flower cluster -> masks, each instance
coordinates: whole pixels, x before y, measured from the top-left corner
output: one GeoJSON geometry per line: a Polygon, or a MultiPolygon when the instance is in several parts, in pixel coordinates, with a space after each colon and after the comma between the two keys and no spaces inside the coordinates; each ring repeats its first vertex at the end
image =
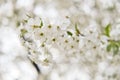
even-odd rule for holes
{"type": "MultiPolygon", "coordinates": [[[[31,17],[27,15],[28,17],[27,19],[23,20],[19,27],[21,40],[22,40],[23,44],[27,49],[29,53],[29,57],[38,64],[46,66],[45,65],[53,67],[55,67],[55,65],[66,64],[77,64],[86,63],[85,66],[91,65],[91,66],[95,65],[95,61],[96,63],[100,63],[102,60],[114,58],[114,61],[119,60],[117,56],[113,58],[113,55],[116,54],[116,55],[119,54],[119,48],[118,46],[116,51],[116,48],[113,46],[111,47],[112,44],[109,43],[109,41],[114,39],[112,35],[111,34],[112,30],[115,30],[113,29],[111,30],[112,27],[111,24],[106,25],[105,28],[104,27],[101,31],[100,27],[95,27],[98,25],[94,24],[95,25],[91,24],[88,26],[84,28],[80,28],[82,27],[78,24],[77,23],[73,24],[72,23],[70,18],[69,17],[65,17],[67,21],[67,23],[64,23],[60,22],[61,25],[64,24],[64,27],[59,25],[54,24],[50,24],[49,21],[47,22],[45,20],[38,17],[31,17]],[[112,53],[112,49],[113,51],[115,53],[112,53]]],[[[117,41],[115,40],[114,40],[115,42],[117,41]]],[[[115,44],[117,44],[116,42],[115,44]]]]}
{"type": "Polygon", "coordinates": [[[108,36],[110,35],[110,31],[108,32],[107,33],[106,27],[104,31],[101,31],[100,28],[96,27],[96,25],[91,25],[81,30],[79,25],[75,24],[71,24],[72,22],[71,21],[68,17],[67,19],[69,20],[70,24],[67,23],[65,24],[64,28],[61,26],[55,24],[45,23],[44,23],[45,21],[38,17],[33,18],[27,15],[29,17],[21,23],[20,27],[20,36],[23,42],[24,46],[26,46],[32,58],[36,59],[35,61],[48,63],[53,62],[57,63],[70,62],[75,62],[70,58],[74,58],[75,59],[77,63],[79,63],[79,59],[81,59],[80,55],[86,55],[86,57],[90,57],[91,56],[93,60],[97,58],[95,57],[99,57],[98,60],[103,58],[103,55],[107,55],[106,52],[106,47],[108,44],[109,39],[108,36]],[[103,33],[106,32],[105,34],[103,33]],[[79,58],[76,58],[77,57],[79,58]]]}
{"type": "MultiPolygon", "coordinates": [[[[77,25],[73,26],[73,29],[71,29],[68,25],[66,29],[58,25],[46,24],[44,24],[43,20],[41,18],[37,18],[33,19],[34,18],[29,18],[27,21],[27,22],[21,24],[20,31],[21,31],[20,35],[24,42],[22,43],[27,46],[30,51],[31,55],[32,54],[38,53],[36,54],[41,55],[43,52],[43,54],[52,55],[54,56],[56,52],[54,52],[50,49],[54,49],[58,51],[59,53],[59,55],[68,56],[66,57],[72,56],[76,55],[75,54],[80,52],[79,42],[80,38],[80,36],[83,36],[84,38],[84,35],[80,33],[80,32],[77,25]]],[[[47,58],[47,56],[44,60],[48,62],[47,58]]]]}

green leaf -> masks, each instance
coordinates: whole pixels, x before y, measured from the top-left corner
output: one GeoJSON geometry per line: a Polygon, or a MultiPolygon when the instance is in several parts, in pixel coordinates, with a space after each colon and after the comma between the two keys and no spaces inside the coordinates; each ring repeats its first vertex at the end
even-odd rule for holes
{"type": "Polygon", "coordinates": [[[116,41],[117,44],[120,48],[120,41],[116,41]]]}
{"type": "Polygon", "coordinates": [[[67,34],[71,36],[73,35],[72,32],[68,31],[67,30],[67,34]]]}
{"type": "Polygon", "coordinates": [[[116,44],[114,44],[113,47],[113,51],[114,55],[118,54],[119,50],[119,46],[116,44]]]}
{"type": "Polygon", "coordinates": [[[110,36],[111,24],[108,24],[105,28],[104,33],[107,37],[111,37],[110,36]]]}
{"type": "Polygon", "coordinates": [[[75,24],[75,27],[76,35],[79,36],[80,32],[77,26],[77,24],[75,24]]]}
{"type": "Polygon", "coordinates": [[[112,44],[109,44],[106,49],[107,49],[108,52],[110,52],[112,47],[112,44]]]}
{"type": "Polygon", "coordinates": [[[43,26],[43,22],[41,18],[40,19],[40,26],[38,27],[42,28],[43,26]]]}
{"type": "Polygon", "coordinates": [[[109,44],[106,49],[109,53],[111,51],[115,54],[113,55],[117,55],[119,51],[119,49],[120,47],[118,42],[113,40],[112,39],[109,43],[109,44]]]}

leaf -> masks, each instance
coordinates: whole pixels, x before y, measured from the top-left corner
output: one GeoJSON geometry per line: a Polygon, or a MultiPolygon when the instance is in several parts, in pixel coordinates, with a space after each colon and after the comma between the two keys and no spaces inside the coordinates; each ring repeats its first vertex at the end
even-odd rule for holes
{"type": "Polygon", "coordinates": [[[108,52],[112,51],[111,50],[112,46],[113,45],[109,44],[106,49],[107,49],[108,52]]]}
{"type": "Polygon", "coordinates": [[[41,18],[40,19],[40,26],[38,27],[42,28],[43,26],[43,22],[41,18]]]}
{"type": "Polygon", "coordinates": [[[114,55],[118,54],[119,50],[119,46],[116,44],[115,45],[114,43],[113,50],[114,55]]]}
{"type": "Polygon", "coordinates": [[[116,41],[117,44],[120,48],[120,41],[116,41]]]}
{"type": "Polygon", "coordinates": [[[67,34],[71,36],[74,35],[69,31],[67,31],[67,34]]]}
{"type": "Polygon", "coordinates": [[[111,37],[110,36],[111,24],[108,24],[105,28],[104,33],[107,37],[111,37]]]}
{"type": "Polygon", "coordinates": [[[80,32],[78,28],[77,29],[77,24],[75,24],[75,27],[76,35],[79,36],[80,32]]]}
{"type": "Polygon", "coordinates": [[[111,50],[114,54],[114,55],[118,54],[120,46],[119,46],[118,42],[117,42],[113,40],[111,41],[110,42],[106,49],[109,53],[111,50]]]}

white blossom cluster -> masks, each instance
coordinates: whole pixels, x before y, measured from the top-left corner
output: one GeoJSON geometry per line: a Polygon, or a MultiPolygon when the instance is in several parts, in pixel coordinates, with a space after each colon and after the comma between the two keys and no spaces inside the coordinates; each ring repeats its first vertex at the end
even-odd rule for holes
{"type": "MultiPolygon", "coordinates": [[[[24,19],[19,28],[20,28],[20,36],[24,46],[26,47],[29,52],[29,54],[30,58],[38,64],[38,65],[47,66],[49,70],[45,73],[44,71],[43,73],[47,74],[48,72],[52,74],[54,67],[59,68],[60,65],[64,65],[68,66],[71,65],[75,65],[85,67],[85,73],[86,71],[92,77],[96,79],[100,77],[104,76],[105,79],[110,77],[111,79],[119,79],[119,76],[120,72],[114,72],[110,74],[106,74],[105,72],[105,68],[103,68],[103,71],[99,71],[99,65],[102,64],[107,64],[106,68],[109,65],[113,66],[118,65],[119,67],[119,54],[115,56],[112,52],[108,52],[107,53],[106,48],[109,43],[109,40],[118,40],[120,39],[119,34],[120,29],[117,22],[115,17],[118,14],[113,12],[115,11],[109,11],[109,7],[105,7],[106,11],[105,13],[101,12],[104,11],[104,8],[93,10],[92,12],[96,11],[94,17],[92,13],[90,14],[86,12],[84,12],[84,17],[81,12],[77,12],[73,14],[76,16],[72,16],[70,13],[69,16],[65,16],[62,22],[59,18],[55,21],[52,21],[48,19],[38,17],[31,17],[30,15],[26,15],[27,17],[28,18],[24,19]],[[108,24],[111,24],[110,38],[104,34],[104,30],[105,28],[108,24]],[[114,29],[117,29],[118,34],[114,34],[114,29]],[[99,12],[100,17],[96,14],[99,12]],[[109,16],[106,18],[105,14],[109,16]],[[75,19],[79,21],[74,22],[75,19]],[[112,17],[109,21],[108,18],[112,17]],[[107,19],[107,21],[104,21],[104,19],[107,19]],[[58,19],[59,23],[56,23],[58,19]],[[99,74],[99,73],[103,75],[99,76],[99,74]],[[94,75],[98,75],[96,78],[94,75]],[[83,20],[83,22],[78,20],[83,20]],[[106,61],[110,63],[108,64],[106,62],[106,61]],[[83,17],[82,18],[82,19],[79,18],[83,17]],[[88,70],[86,70],[87,67],[88,70]],[[84,21],[85,18],[85,23],[84,21]],[[115,62],[117,61],[118,63],[115,62]]],[[[59,73],[58,71],[59,75],[61,72],[59,73]]]]}

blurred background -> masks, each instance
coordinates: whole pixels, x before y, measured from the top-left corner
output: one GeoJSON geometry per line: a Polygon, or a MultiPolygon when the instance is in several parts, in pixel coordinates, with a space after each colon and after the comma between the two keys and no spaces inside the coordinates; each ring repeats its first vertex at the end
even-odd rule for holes
{"type": "MultiPolygon", "coordinates": [[[[94,61],[88,65],[83,64],[85,63],[77,64],[68,64],[64,63],[60,65],[56,65],[56,67],[46,66],[44,66],[40,64],[36,64],[37,66],[40,70],[40,72],[39,73],[35,66],[28,57],[28,52],[24,46],[22,46],[19,36],[19,32],[18,27],[23,20],[26,19],[26,15],[28,15],[33,16],[31,17],[37,16],[47,21],[51,24],[54,24],[62,26],[66,26],[69,22],[66,18],[70,19],[72,23],[78,23],[78,25],[82,27],[79,28],[83,29],[90,25],[98,27],[101,29],[106,25],[110,23],[120,23],[120,1],[118,0],[0,0],[0,80],[120,80],[120,64],[115,64],[113,65],[108,61],[112,59],[111,55],[104,58],[100,63],[96,63],[96,61],[94,61]],[[66,24],[60,24],[62,23],[60,22],[64,23],[66,24]],[[114,73],[117,72],[119,73],[114,73]]],[[[118,34],[116,37],[120,38],[120,27],[118,31],[117,29],[118,34]]],[[[113,35],[117,34],[115,32],[117,31],[113,31],[113,35]]],[[[120,62],[119,60],[118,63],[120,62]]]]}

